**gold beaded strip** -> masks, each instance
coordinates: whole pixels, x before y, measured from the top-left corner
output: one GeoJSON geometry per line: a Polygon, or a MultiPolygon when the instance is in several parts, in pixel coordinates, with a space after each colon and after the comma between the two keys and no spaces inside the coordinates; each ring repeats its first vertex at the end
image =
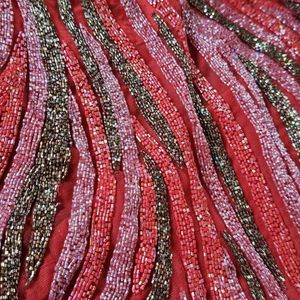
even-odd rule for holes
{"type": "Polygon", "coordinates": [[[114,171],[120,168],[122,156],[120,136],[118,130],[116,117],[114,113],[110,96],[105,87],[103,79],[96,62],[85,41],[79,28],[76,23],[69,0],[59,0],[58,2],[60,15],[64,23],[72,35],[83,61],[86,70],[91,80],[94,89],[98,97],[102,111],[104,128],[107,136],[107,141],[111,154],[112,164],[114,171]]]}
{"type": "Polygon", "coordinates": [[[177,141],[164,116],[160,112],[156,104],[151,95],[132,67],[127,61],[124,56],[118,48],[118,47],[109,35],[101,19],[98,15],[91,0],[83,0],[82,2],[84,9],[85,16],[96,37],[107,51],[113,64],[120,74],[125,83],[128,87],[131,94],[135,97],[137,104],[143,115],[164,144],[171,158],[181,166],[183,162],[183,159],[181,151],[177,141]]]}
{"type": "Polygon", "coordinates": [[[154,15],[154,19],[158,25],[159,32],[180,63],[186,75],[189,91],[200,123],[204,131],[212,156],[213,162],[222,176],[226,187],[234,201],[236,213],[247,235],[262,259],[278,281],[283,281],[284,279],[278,268],[278,267],[272,254],[268,247],[267,243],[257,227],[252,211],[248,204],[225,148],[220,131],[207,108],[203,104],[201,97],[197,92],[194,85],[192,75],[187,57],[182,48],[172,33],[168,25],[158,16],[158,15],[154,15]]]}
{"type": "Polygon", "coordinates": [[[170,223],[169,210],[167,200],[167,190],[162,173],[155,161],[147,154],[143,152],[143,157],[147,170],[151,177],[154,184],[154,188],[156,196],[156,206],[157,228],[157,236],[156,257],[154,271],[151,283],[151,289],[146,300],[152,300],[159,299],[164,300],[169,298],[170,286],[170,281],[172,273],[172,256],[170,246],[170,232],[171,228],[170,223]]]}
{"type": "Polygon", "coordinates": [[[263,53],[269,56],[279,63],[290,73],[295,76],[300,77],[300,65],[296,61],[289,57],[286,53],[282,51],[272,44],[257,37],[253,34],[247,30],[228,20],[220,13],[215,9],[208,4],[203,0],[188,0],[190,4],[197,8],[201,12],[206,16],[224,26],[229,30],[234,32],[239,38],[249,46],[255,50],[263,53]]]}
{"type": "Polygon", "coordinates": [[[280,117],[285,125],[286,129],[294,147],[298,154],[300,160],[300,117],[297,111],[291,104],[289,99],[273,82],[271,78],[266,71],[259,67],[255,62],[248,60],[242,56],[238,56],[246,68],[253,77],[260,88],[266,97],[266,98],[276,109],[280,115],[280,117]]]}
{"type": "Polygon", "coordinates": [[[22,247],[22,234],[27,217],[34,202],[33,217],[33,232],[28,255],[26,259],[26,264],[29,280],[33,278],[41,264],[48,241],[51,233],[57,205],[55,201],[58,185],[66,174],[70,159],[70,146],[71,140],[68,116],[68,103],[67,80],[64,71],[64,65],[60,50],[60,44],[50,20],[49,14],[42,0],[31,0],[30,8],[36,19],[38,32],[40,38],[42,55],[47,74],[48,84],[48,94],[46,118],[38,151],[34,165],[25,180],[24,186],[17,199],[15,208],[10,218],[6,229],[1,258],[0,283],[1,299],[18,299],[17,290],[20,268],[20,262],[22,247]]]}
{"type": "Polygon", "coordinates": [[[264,293],[260,284],[256,276],[249,263],[242,252],[239,248],[237,244],[234,240],[232,236],[226,232],[223,232],[223,236],[226,241],[230,247],[237,261],[238,261],[240,270],[242,274],[246,281],[253,299],[258,300],[264,300],[265,298],[264,293]]]}

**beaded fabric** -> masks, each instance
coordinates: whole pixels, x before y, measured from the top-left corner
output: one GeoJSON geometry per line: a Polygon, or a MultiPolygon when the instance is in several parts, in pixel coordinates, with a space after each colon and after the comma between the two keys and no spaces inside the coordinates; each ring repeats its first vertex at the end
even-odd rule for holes
{"type": "Polygon", "coordinates": [[[0,4],[0,299],[53,300],[80,299],[123,300],[189,300],[300,299],[300,19],[300,0],[2,0],[0,4]]]}

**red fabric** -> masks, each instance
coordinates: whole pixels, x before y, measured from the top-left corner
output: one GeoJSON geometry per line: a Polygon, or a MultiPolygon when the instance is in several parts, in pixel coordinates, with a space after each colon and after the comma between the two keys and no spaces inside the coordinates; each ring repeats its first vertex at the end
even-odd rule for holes
{"type": "MultiPolygon", "coordinates": [[[[78,152],[73,147],[71,164],[67,176],[59,188],[58,199],[59,204],[54,228],[43,263],[36,278],[29,286],[25,286],[26,278],[23,265],[19,294],[21,299],[36,300],[47,299],[56,263],[60,254],[67,231],[70,212],[73,187],[76,180],[76,172],[78,160],[78,152]]],[[[193,56],[196,60],[198,66],[213,86],[228,102],[237,120],[242,126],[257,158],[260,166],[267,180],[273,196],[287,222],[288,227],[291,231],[298,250],[300,252],[300,241],[297,237],[296,230],[290,220],[277,190],[276,189],[265,161],[260,155],[261,149],[254,128],[247,122],[245,116],[237,104],[229,88],[223,84],[208,66],[204,58],[193,52],[193,56]]],[[[191,135],[191,126],[187,114],[174,89],[165,79],[156,62],[150,55],[141,38],[135,33],[126,17],[123,9],[117,0],[110,0],[109,3],[113,13],[118,22],[129,37],[168,93],[181,114],[191,135]]],[[[188,291],[185,273],[179,255],[179,246],[178,239],[172,233],[173,273],[171,284],[171,299],[176,299],[181,290],[188,291]]],[[[77,59],[81,59],[79,55],[71,36],[63,24],[59,16],[57,0],[45,0],[60,39],[66,43],[77,55],[77,59]]],[[[123,203],[123,176],[121,172],[117,172],[117,195],[112,234],[112,249],[116,242],[123,203]]],[[[137,117],[149,132],[153,132],[148,125],[143,121],[134,101],[127,88],[121,80],[119,75],[115,72],[127,100],[131,113],[137,117]]],[[[272,112],[281,136],[294,158],[296,154],[292,148],[288,137],[276,112],[272,112]]],[[[79,0],[72,0],[72,5],[77,21],[87,25],[79,0]]],[[[190,203],[189,184],[186,170],[178,169],[186,196],[190,203]]],[[[14,2],[15,21],[14,40],[18,31],[22,29],[22,19],[15,0],[14,2]]],[[[225,227],[212,202],[210,202],[210,209],[216,225],[220,233],[225,227]]],[[[30,235],[30,220],[28,220],[24,236],[24,254],[26,253],[30,235]]],[[[150,21],[152,11],[145,0],[138,0],[142,8],[150,21]]],[[[288,293],[289,299],[299,299],[299,295],[287,280],[288,293]]],[[[97,296],[104,285],[109,260],[107,260],[105,271],[98,286],[97,296]]],[[[267,239],[268,235],[260,219],[256,218],[259,228],[267,239]]],[[[244,279],[239,275],[239,279],[247,293],[248,298],[251,299],[249,291],[244,279]]],[[[135,300],[145,299],[148,292],[147,288],[142,295],[131,297],[135,300]]],[[[249,198],[250,192],[245,182],[241,182],[245,194],[249,198]]],[[[233,159],[233,165],[239,177],[243,177],[238,166],[233,159]]],[[[194,219],[198,241],[200,229],[194,219]]],[[[175,0],[171,2],[179,11],[179,3],[175,0]]],[[[233,157],[232,150],[226,145],[228,151],[231,158],[233,157]]],[[[202,260],[202,254],[199,250],[199,256],[202,260]]],[[[202,269],[204,276],[206,271],[202,269]]]]}

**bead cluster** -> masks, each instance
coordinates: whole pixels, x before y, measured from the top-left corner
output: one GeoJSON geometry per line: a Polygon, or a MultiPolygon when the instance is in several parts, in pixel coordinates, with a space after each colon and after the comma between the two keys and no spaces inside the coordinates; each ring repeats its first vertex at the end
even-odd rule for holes
{"type": "Polygon", "coordinates": [[[24,27],[27,44],[29,68],[29,91],[27,107],[25,115],[22,121],[22,126],[20,132],[18,144],[10,169],[5,179],[3,188],[0,193],[0,201],[1,205],[0,216],[0,233],[1,239],[8,219],[15,205],[16,199],[22,188],[25,179],[33,164],[38,145],[41,135],[46,106],[47,90],[47,84],[46,73],[40,51],[40,43],[38,37],[34,18],[29,9],[29,2],[26,0],[19,0],[18,3],[24,20],[24,27]]]}
{"type": "Polygon", "coordinates": [[[258,300],[264,300],[265,298],[263,290],[258,280],[249,263],[246,259],[236,243],[232,237],[226,232],[223,233],[224,238],[227,242],[231,248],[237,260],[238,260],[241,271],[241,272],[246,280],[250,290],[253,299],[258,300]]]}
{"type": "MultiPolygon", "coordinates": [[[[83,3],[87,20],[94,31],[94,33],[105,49],[109,52],[111,61],[121,75],[124,81],[128,87],[131,93],[136,99],[137,104],[142,112],[144,117],[149,123],[165,145],[174,161],[180,164],[182,163],[182,155],[177,142],[164,116],[162,115],[148,90],[133,68],[137,64],[136,57],[137,53],[129,42],[124,37],[119,29],[116,33],[113,29],[112,19],[107,11],[105,3],[99,4],[99,12],[104,19],[100,19],[93,4],[86,0],[84,0],[83,3]],[[116,40],[112,39],[109,34],[113,35],[116,40]],[[106,10],[106,13],[101,12],[101,10],[106,10]],[[104,27],[104,20],[106,23],[106,27],[104,27]],[[126,59],[125,55],[129,56],[126,59]],[[131,65],[127,60],[130,60],[131,65]]],[[[163,91],[157,87],[156,93],[160,95],[163,91]]],[[[150,80],[147,81],[151,84],[150,80]]]]}
{"type": "Polygon", "coordinates": [[[30,243],[29,251],[26,260],[29,280],[32,280],[40,265],[52,230],[52,224],[56,209],[55,199],[57,186],[66,173],[70,156],[70,152],[69,148],[70,140],[67,103],[67,88],[66,79],[64,73],[64,66],[61,59],[59,42],[55,34],[46,9],[44,5],[39,2],[35,2],[35,6],[31,6],[33,15],[34,15],[39,25],[38,30],[42,46],[42,55],[47,73],[49,92],[48,97],[46,118],[37,155],[34,164],[26,178],[22,189],[16,200],[16,205],[14,210],[9,218],[2,250],[4,254],[1,258],[1,284],[6,295],[9,299],[13,299],[17,298],[17,286],[20,268],[20,262],[22,242],[22,234],[26,219],[34,202],[35,204],[33,211],[33,234],[30,243]],[[16,249],[12,253],[10,249],[16,249]]]}
{"type": "Polygon", "coordinates": [[[218,169],[229,192],[234,202],[237,215],[245,231],[256,250],[274,275],[280,279],[282,276],[280,273],[273,257],[264,238],[260,233],[251,210],[243,192],[231,163],[230,159],[227,153],[219,130],[210,113],[202,103],[202,100],[195,90],[191,71],[188,62],[188,60],[179,44],[171,33],[166,23],[157,16],[154,17],[159,26],[159,31],[182,65],[188,81],[189,89],[198,117],[199,121],[204,129],[213,159],[214,163],[218,169]]]}
{"type": "Polygon", "coordinates": [[[137,294],[144,290],[149,281],[156,258],[156,249],[158,230],[156,215],[156,197],[152,179],[143,163],[141,166],[141,181],[140,185],[141,189],[141,203],[139,211],[139,245],[135,257],[135,262],[133,274],[132,289],[133,294],[137,294]]]}

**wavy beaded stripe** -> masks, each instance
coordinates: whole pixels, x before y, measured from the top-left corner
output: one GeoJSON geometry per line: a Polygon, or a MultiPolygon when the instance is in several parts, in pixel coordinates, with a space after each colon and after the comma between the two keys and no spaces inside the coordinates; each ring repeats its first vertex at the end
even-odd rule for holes
{"type": "Polygon", "coordinates": [[[190,293],[193,299],[200,299],[205,298],[206,292],[203,279],[198,265],[197,244],[196,246],[195,230],[193,226],[193,221],[191,217],[191,212],[185,200],[184,193],[177,170],[164,149],[157,144],[145,130],[140,123],[136,121],[134,125],[137,139],[143,146],[149,155],[153,158],[160,168],[163,174],[164,180],[168,188],[168,192],[171,202],[171,208],[174,214],[176,225],[176,232],[179,239],[183,264],[186,270],[190,293]]]}
{"type": "Polygon", "coordinates": [[[97,284],[101,275],[110,245],[111,224],[115,204],[116,182],[113,172],[110,154],[102,122],[101,114],[98,105],[98,101],[84,73],[80,68],[78,61],[75,56],[69,49],[64,47],[64,55],[68,70],[75,85],[76,92],[78,96],[84,112],[89,135],[91,139],[94,156],[94,162],[96,174],[96,181],[93,202],[93,207],[89,243],[87,251],[85,255],[81,270],[77,278],[69,299],[81,299],[84,294],[87,299],[91,299],[94,293],[97,284]]]}
{"type": "Polygon", "coordinates": [[[296,300],[300,294],[300,134],[300,60],[300,24],[295,12],[285,2],[291,2],[295,10],[300,0],[77,0],[2,0],[0,6],[0,298],[5,300],[28,299],[48,299],[186,300],[190,299],[237,300],[255,299],[296,300]]]}
{"type": "Polygon", "coordinates": [[[108,144],[111,154],[113,168],[116,170],[120,168],[121,161],[122,157],[121,152],[121,148],[120,135],[118,131],[116,117],[113,108],[112,101],[108,92],[105,87],[102,76],[97,66],[97,64],[90,51],[88,46],[83,37],[80,30],[75,21],[70,2],[69,0],[59,0],[59,8],[60,14],[64,22],[71,34],[81,55],[85,67],[92,82],[92,85],[98,97],[100,105],[102,109],[102,116],[108,144]]]}
{"type": "MultiPolygon", "coordinates": [[[[124,6],[129,17],[135,29],[145,41],[152,55],[160,65],[166,77],[172,83],[186,108],[189,114],[190,119],[193,123],[194,127],[199,127],[200,125],[197,121],[196,113],[194,111],[192,101],[189,94],[188,88],[185,82],[184,74],[173,58],[169,55],[165,47],[154,32],[147,23],[135,1],[124,1],[124,6]]],[[[206,228],[208,226],[212,227],[208,235],[202,231],[200,233],[203,237],[203,245],[205,253],[204,260],[209,271],[213,275],[209,283],[212,295],[218,294],[224,298],[225,294],[230,295],[230,292],[220,288],[229,277],[233,284],[235,280],[235,285],[231,284],[232,294],[233,296],[239,288],[239,284],[230,269],[233,265],[224,268],[217,267],[227,260],[226,254],[223,251],[218,239],[216,239],[216,234],[213,223],[211,225],[211,217],[209,213],[205,198],[200,202],[196,192],[193,203],[196,216],[202,216],[202,219],[198,219],[200,227],[206,228]],[[224,271],[227,276],[224,278],[224,271]]],[[[203,137],[199,137],[199,130],[195,129],[193,133],[196,142],[203,137]]],[[[176,137],[182,145],[186,139],[182,139],[184,133],[179,133],[176,137]]],[[[190,178],[194,178],[195,186],[200,185],[199,180],[190,171],[190,178]]],[[[196,146],[200,153],[199,141],[196,146]]],[[[187,162],[188,165],[193,166],[192,162],[187,162]]],[[[178,133],[178,130],[173,131],[178,133]]],[[[187,153],[187,150],[182,153],[187,153]]]]}
{"type": "Polygon", "coordinates": [[[35,20],[29,9],[29,2],[26,0],[19,0],[18,3],[24,20],[24,27],[27,44],[29,68],[29,91],[27,109],[23,119],[16,153],[9,171],[5,179],[3,188],[0,193],[0,201],[1,205],[0,216],[0,236],[2,237],[8,219],[15,205],[16,199],[22,188],[25,179],[33,164],[39,141],[41,136],[42,128],[44,122],[45,106],[47,95],[47,83],[46,74],[40,51],[40,43],[37,34],[35,20]]]}
{"type": "MultiPolygon", "coordinates": [[[[240,39],[246,43],[251,47],[257,51],[262,52],[267,54],[284,67],[288,71],[293,75],[300,77],[300,65],[296,61],[291,58],[279,48],[271,43],[264,40],[254,35],[246,29],[236,24],[237,20],[233,22],[229,20],[217,10],[208,4],[203,0],[189,0],[189,2],[207,16],[213,19],[230,30],[234,32],[238,35],[240,39]]],[[[224,7],[224,10],[220,10],[223,14],[225,9],[228,17],[228,12],[227,7],[224,7]]],[[[220,7],[216,6],[220,9],[220,7]]]]}
{"type": "Polygon", "coordinates": [[[10,49],[12,45],[13,33],[14,28],[13,21],[13,11],[12,4],[11,0],[2,0],[0,4],[0,69],[1,69],[7,60],[9,56],[10,49]]]}
{"type": "Polygon", "coordinates": [[[237,159],[240,164],[249,184],[255,201],[255,206],[259,208],[260,213],[265,223],[271,234],[276,248],[281,257],[284,257],[284,261],[288,261],[289,269],[294,265],[295,255],[295,246],[292,241],[290,234],[273,200],[263,175],[260,170],[259,166],[245,135],[240,126],[234,119],[234,117],[228,105],[212,88],[207,81],[194,66],[192,70],[195,83],[201,92],[203,97],[211,108],[215,111],[215,115],[219,121],[219,122],[229,143],[235,154],[237,159]]]}
{"type": "Polygon", "coordinates": [[[258,85],[262,90],[267,99],[277,110],[281,118],[285,125],[290,138],[298,154],[299,159],[300,157],[300,117],[295,108],[291,104],[288,97],[283,94],[278,87],[274,84],[269,76],[266,71],[260,68],[253,62],[245,59],[244,57],[240,57],[241,60],[251,74],[254,78],[258,85]]]}
{"type": "Polygon", "coordinates": [[[163,177],[162,171],[155,162],[148,154],[144,153],[143,158],[147,170],[151,177],[154,186],[157,223],[157,241],[155,263],[154,270],[151,282],[151,290],[147,297],[147,300],[161,299],[162,300],[169,299],[170,281],[172,273],[172,257],[170,245],[171,223],[170,225],[169,206],[167,200],[167,187],[163,177]]]}
{"type": "Polygon", "coordinates": [[[83,128],[79,109],[74,97],[71,93],[69,96],[69,112],[70,116],[73,142],[79,153],[79,160],[77,170],[77,178],[73,193],[71,213],[68,226],[68,232],[65,239],[62,251],[55,267],[55,271],[49,296],[49,299],[60,299],[64,296],[66,289],[78,268],[83,260],[89,234],[89,226],[92,210],[92,203],[94,188],[94,182],[95,174],[90,153],[89,154],[88,142],[83,128]]]}
{"type": "Polygon", "coordinates": [[[27,66],[27,62],[26,43],[22,32],[18,37],[9,61],[5,69],[0,76],[0,151],[0,178],[1,178],[13,151],[17,137],[19,124],[21,116],[22,104],[23,104],[26,80],[27,66]]]}
{"type": "Polygon", "coordinates": [[[253,299],[258,300],[264,300],[265,298],[263,290],[258,280],[249,263],[246,259],[236,243],[235,242],[233,238],[226,232],[223,233],[224,238],[227,242],[231,248],[235,256],[239,263],[239,267],[241,270],[242,275],[243,275],[246,280],[250,290],[253,299]]]}
{"type": "Polygon", "coordinates": [[[123,168],[125,179],[125,184],[124,207],[121,219],[119,240],[114,250],[113,256],[111,260],[105,287],[100,297],[104,299],[113,295],[118,295],[124,298],[129,291],[131,280],[131,275],[134,259],[133,254],[136,247],[138,235],[138,207],[140,203],[140,191],[139,182],[140,178],[138,154],[136,144],[134,140],[134,134],[131,120],[124,95],[116,78],[113,74],[106,57],[100,46],[95,44],[95,40],[83,30],[85,38],[89,42],[90,48],[94,55],[104,79],[105,84],[114,102],[114,108],[117,116],[122,146],[124,148],[123,155],[123,168]]]}
{"type": "Polygon", "coordinates": [[[134,268],[132,278],[132,290],[133,294],[138,294],[145,289],[148,282],[151,277],[151,273],[156,259],[156,248],[158,236],[158,226],[156,216],[159,213],[156,210],[156,196],[153,181],[144,164],[141,164],[141,181],[140,185],[141,189],[141,204],[139,210],[139,222],[140,226],[139,231],[139,244],[135,256],[134,268]]]}
{"type": "Polygon", "coordinates": [[[70,149],[70,132],[68,116],[68,101],[67,80],[65,74],[63,57],[60,51],[60,44],[46,7],[42,0],[31,0],[30,7],[36,19],[38,25],[37,27],[42,46],[41,50],[47,74],[48,86],[48,98],[46,116],[45,122],[37,156],[33,168],[28,177],[24,187],[24,193],[21,197],[27,198],[29,195],[32,197],[31,201],[35,201],[33,209],[33,231],[26,260],[26,266],[30,282],[35,275],[42,261],[52,229],[57,204],[56,203],[57,190],[58,186],[65,176],[67,172],[71,156],[70,149]]]}

